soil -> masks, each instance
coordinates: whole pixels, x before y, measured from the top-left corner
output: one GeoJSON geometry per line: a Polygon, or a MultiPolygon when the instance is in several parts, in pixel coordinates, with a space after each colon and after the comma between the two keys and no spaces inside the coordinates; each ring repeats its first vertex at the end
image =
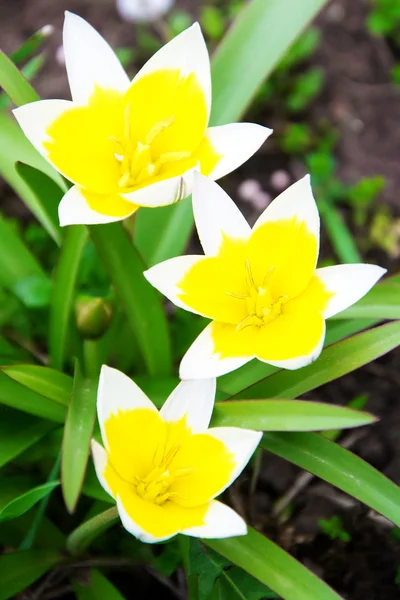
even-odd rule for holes
{"type": "MultiPolygon", "coordinates": [[[[312,477],[306,482],[300,470],[277,457],[264,454],[255,492],[249,493],[249,481],[240,480],[229,493],[230,502],[257,527],[282,545],[348,600],[396,600],[400,598],[400,586],[396,581],[400,558],[400,543],[393,537],[391,524],[348,496],[312,477]],[[347,542],[332,540],[321,532],[318,521],[339,514],[351,539],[347,542]],[[299,482],[304,484],[294,495],[290,509],[273,518],[273,508],[277,500],[288,495],[299,482]]],[[[400,187],[400,169],[398,164],[400,152],[400,89],[390,82],[390,69],[398,59],[385,41],[371,36],[363,25],[369,4],[361,0],[337,0],[329,3],[316,22],[323,32],[323,42],[311,62],[324,68],[326,81],[322,97],[312,105],[307,119],[314,122],[324,118],[337,128],[340,140],[336,152],[339,178],[346,183],[354,183],[362,177],[380,174],[386,178],[387,185],[379,201],[391,207],[393,214],[400,217],[400,206],[397,191],[400,187]]],[[[343,405],[359,394],[369,394],[367,409],[381,418],[373,427],[343,435],[343,442],[355,452],[400,485],[400,406],[399,401],[400,355],[397,351],[335,382],[318,389],[311,397],[343,405]]],[[[8,53],[16,49],[28,36],[46,23],[54,24],[56,32],[49,44],[47,62],[36,86],[42,97],[69,97],[64,68],[56,60],[64,8],[78,12],[100,30],[113,46],[133,45],[135,40],[135,28],[118,17],[113,0],[65,0],[61,3],[47,0],[0,0],[0,45],[8,53]]],[[[239,199],[238,187],[245,179],[256,179],[267,194],[277,195],[270,182],[273,171],[286,169],[293,181],[305,171],[303,165],[284,156],[271,138],[260,153],[226,179],[226,187],[252,222],[261,212],[239,199]]],[[[174,598],[174,593],[147,573],[135,570],[134,574],[116,571],[113,578],[129,600],[151,597],[174,598]]],[[[6,213],[27,216],[26,211],[5,184],[0,189],[0,201],[6,213]]],[[[261,108],[255,117],[258,122],[277,129],[281,124],[261,108]]],[[[397,262],[374,252],[370,258],[385,264],[393,274],[398,269],[397,262]]],[[[196,7],[198,3],[181,0],[180,5],[196,7]]],[[[59,598],[66,600],[73,596],[60,593],[59,598]]]]}

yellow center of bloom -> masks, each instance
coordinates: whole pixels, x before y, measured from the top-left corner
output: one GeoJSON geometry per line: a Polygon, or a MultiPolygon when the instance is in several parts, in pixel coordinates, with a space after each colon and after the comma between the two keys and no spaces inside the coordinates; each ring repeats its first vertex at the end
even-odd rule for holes
{"type": "MultiPolygon", "coordinates": [[[[118,204],[117,195],[130,193],[150,184],[184,174],[188,170],[200,165],[202,172],[208,174],[221,158],[205,136],[208,118],[208,111],[203,91],[195,73],[185,75],[178,69],[164,69],[145,75],[133,82],[125,94],[117,91],[95,87],[87,106],[75,106],[61,114],[47,129],[48,140],[43,143],[51,162],[69,179],[83,189],[90,205],[105,215],[126,210],[125,204],[118,204]]],[[[185,190],[178,190],[176,197],[178,201],[185,190]]]]}
{"type": "Polygon", "coordinates": [[[255,229],[248,240],[234,240],[224,236],[217,256],[203,258],[189,270],[177,285],[183,292],[178,296],[191,308],[214,320],[212,331],[215,352],[222,357],[258,356],[264,360],[284,360],[308,355],[318,344],[324,332],[324,321],[322,314],[331,296],[315,273],[318,250],[318,243],[314,234],[308,230],[306,223],[293,218],[272,222],[267,222],[255,229]]]}
{"type": "Polygon", "coordinates": [[[125,411],[120,411],[115,415],[111,415],[105,424],[109,460],[104,471],[104,477],[114,496],[119,496],[131,518],[145,530],[156,536],[168,535],[185,528],[203,524],[209,501],[222,490],[230,479],[235,465],[234,457],[222,442],[208,434],[193,434],[184,417],[179,422],[165,423],[158,412],[147,409],[136,409],[125,411]]]}

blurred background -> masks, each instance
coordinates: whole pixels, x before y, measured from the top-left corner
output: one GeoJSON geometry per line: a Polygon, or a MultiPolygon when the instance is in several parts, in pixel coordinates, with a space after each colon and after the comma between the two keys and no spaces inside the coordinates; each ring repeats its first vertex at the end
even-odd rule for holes
{"type": "MultiPolygon", "coordinates": [[[[256,155],[221,182],[252,223],[273,198],[305,173],[310,171],[322,218],[322,265],[360,260],[377,263],[388,268],[391,274],[398,272],[400,247],[400,0],[332,0],[286,55],[267,82],[263,84],[243,119],[274,128],[274,134],[256,155]]],[[[359,504],[276,457],[268,456],[258,471],[258,492],[249,496],[236,486],[231,486],[231,503],[242,513],[250,512],[253,522],[337,589],[355,600],[391,600],[400,597],[400,536],[359,504]]],[[[0,47],[20,65],[42,98],[69,98],[61,44],[63,12],[70,9],[88,20],[113,45],[131,76],[163,43],[199,19],[211,54],[246,1],[242,0],[31,0],[0,0],[0,47]],[[30,35],[48,24],[48,40],[35,57],[26,60],[14,54],[30,35]]],[[[400,484],[399,404],[400,356],[395,352],[319,390],[311,398],[368,408],[382,419],[378,425],[346,434],[341,442],[400,484]]],[[[21,233],[48,265],[54,258],[46,246],[46,237],[12,189],[0,180],[0,210],[23,223],[21,233]]],[[[0,94],[0,110],[7,109],[7,99],[0,94]]]]}

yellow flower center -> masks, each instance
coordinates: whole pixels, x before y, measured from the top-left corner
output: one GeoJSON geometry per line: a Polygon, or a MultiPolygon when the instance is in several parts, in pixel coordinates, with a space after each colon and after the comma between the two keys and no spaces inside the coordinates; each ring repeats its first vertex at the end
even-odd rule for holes
{"type": "Polygon", "coordinates": [[[169,491],[169,489],[176,479],[186,476],[194,472],[194,469],[186,468],[182,468],[171,471],[169,469],[171,463],[181,448],[181,444],[175,444],[167,453],[164,446],[158,446],[153,459],[154,468],[150,472],[145,478],[135,477],[136,492],[142,499],[160,506],[173,497],[179,496],[176,492],[169,491]]]}
{"type": "Polygon", "coordinates": [[[128,104],[125,111],[125,138],[122,140],[112,137],[108,138],[114,143],[115,150],[114,153],[115,160],[119,162],[120,175],[118,186],[126,190],[134,187],[152,177],[157,176],[160,172],[161,167],[190,158],[191,153],[183,151],[179,152],[167,152],[163,153],[157,157],[154,148],[154,143],[161,133],[172,125],[175,119],[174,116],[159,120],[149,131],[143,141],[133,141],[130,129],[130,107],[128,104]]]}
{"type": "Polygon", "coordinates": [[[270,269],[264,279],[262,286],[257,286],[254,281],[251,269],[250,261],[247,258],[245,262],[246,268],[246,274],[247,294],[238,294],[227,292],[229,296],[245,301],[248,315],[237,324],[236,330],[240,331],[245,328],[251,326],[255,326],[260,327],[270,322],[282,314],[283,306],[289,299],[288,295],[274,299],[270,289],[267,287],[268,279],[274,267],[270,269]]]}

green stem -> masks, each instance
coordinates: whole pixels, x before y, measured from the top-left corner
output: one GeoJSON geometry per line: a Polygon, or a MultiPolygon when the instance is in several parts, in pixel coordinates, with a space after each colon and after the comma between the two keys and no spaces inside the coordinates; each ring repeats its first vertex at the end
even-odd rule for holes
{"type": "Polygon", "coordinates": [[[103,533],[113,525],[119,517],[118,512],[116,507],[112,507],[80,525],[80,526],[71,533],[67,539],[66,547],[69,553],[74,556],[77,556],[83,553],[93,540],[99,535],[103,533]]]}
{"type": "Polygon", "coordinates": [[[100,340],[83,340],[83,347],[84,369],[86,378],[94,379],[98,378],[102,362],[101,353],[100,340]]]}

